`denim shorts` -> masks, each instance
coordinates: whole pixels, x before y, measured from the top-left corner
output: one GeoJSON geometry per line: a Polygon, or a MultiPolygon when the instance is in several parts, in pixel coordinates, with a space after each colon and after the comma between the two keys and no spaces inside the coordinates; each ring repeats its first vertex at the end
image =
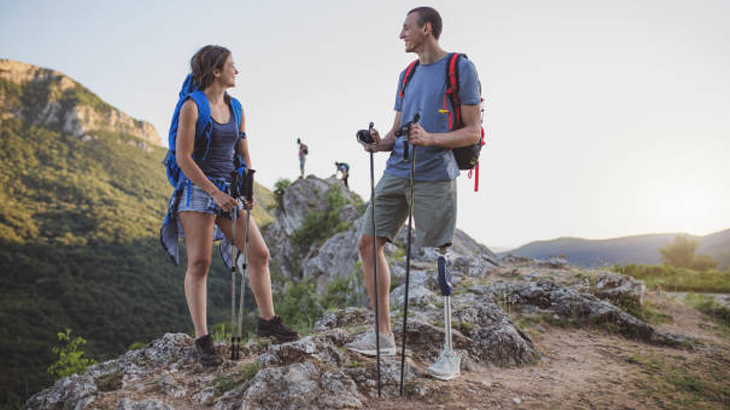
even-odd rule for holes
{"type": "MultiPolygon", "coordinates": [[[[191,182],[185,184],[179,199],[177,210],[178,213],[182,212],[191,211],[220,215],[226,218],[230,218],[230,213],[222,210],[216,203],[212,197],[200,187],[191,182]]],[[[221,187],[227,194],[229,191],[229,186],[227,182],[225,185],[221,187]]],[[[242,205],[239,201],[239,210],[242,210],[242,205]]]]}

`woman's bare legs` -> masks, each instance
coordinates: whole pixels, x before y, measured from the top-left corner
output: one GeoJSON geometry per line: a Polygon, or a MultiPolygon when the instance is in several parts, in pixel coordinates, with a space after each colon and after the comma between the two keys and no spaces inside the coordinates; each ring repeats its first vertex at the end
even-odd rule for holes
{"type": "Polygon", "coordinates": [[[178,214],[184,233],[188,260],[188,265],[184,282],[186,299],[197,339],[208,334],[207,325],[207,274],[211,263],[212,245],[212,238],[214,230],[214,215],[198,212],[185,211],[178,214]]]}
{"type": "MultiPolygon", "coordinates": [[[[271,283],[269,269],[269,260],[270,254],[263,238],[252,217],[250,221],[249,228],[248,262],[249,266],[249,284],[256,300],[260,317],[265,320],[271,320],[275,315],[271,290],[271,283]]],[[[237,218],[236,235],[236,247],[243,252],[244,248],[246,213],[242,211],[237,218]]],[[[231,224],[231,220],[220,216],[215,220],[219,227],[229,239],[231,235],[230,228],[231,224]]]]}

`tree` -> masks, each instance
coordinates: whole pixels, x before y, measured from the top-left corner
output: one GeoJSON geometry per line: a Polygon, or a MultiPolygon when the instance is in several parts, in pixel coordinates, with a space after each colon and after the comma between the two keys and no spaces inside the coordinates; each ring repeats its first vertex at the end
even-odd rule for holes
{"type": "Polygon", "coordinates": [[[662,256],[662,262],[673,266],[687,268],[692,268],[695,252],[699,246],[699,242],[685,234],[680,234],[675,237],[673,242],[668,244],[661,248],[659,250],[662,256]]]}
{"type": "Polygon", "coordinates": [[[692,269],[700,271],[706,271],[712,269],[716,269],[718,265],[717,261],[716,261],[708,254],[700,254],[693,260],[692,265],[692,269]]]}

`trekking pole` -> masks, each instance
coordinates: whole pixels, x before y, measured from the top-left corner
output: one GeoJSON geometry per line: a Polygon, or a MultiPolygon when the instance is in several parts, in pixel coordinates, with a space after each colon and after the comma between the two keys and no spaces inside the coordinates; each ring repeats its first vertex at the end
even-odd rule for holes
{"type": "Polygon", "coordinates": [[[237,206],[238,188],[238,175],[235,170],[231,175],[230,193],[236,202],[236,207],[235,205],[231,212],[231,240],[232,244],[231,249],[231,360],[237,360],[235,333],[235,317],[236,311],[235,307],[236,269],[236,246],[235,239],[238,205],[237,206]]]}
{"type": "MultiPolygon", "coordinates": [[[[371,196],[370,200],[371,210],[371,215],[373,227],[372,231],[373,249],[373,271],[375,315],[376,351],[376,367],[377,375],[378,397],[381,398],[381,383],[379,337],[379,306],[378,293],[377,266],[377,251],[376,253],[377,241],[375,219],[375,201],[374,178],[374,154],[372,148],[369,149],[370,157],[371,196]]],[[[371,145],[374,141],[371,135],[374,123],[370,122],[368,131],[362,130],[357,133],[357,138],[359,142],[365,145],[371,145]]]]}
{"type": "Polygon", "coordinates": [[[244,303],[246,280],[248,273],[248,255],[249,233],[249,227],[251,215],[251,211],[250,207],[253,199],[253,175],[255,171],[251,169],[247,169],[244,178],[244,183],[243,196],[247,202],[245,235],[243,257],[243,264],[240,272],[242,277],[241,280],[238,319],[238,331],[237,335],[238,349],[236,353],[238,359],[240,357],[240,349],[242,333],[244,303]]]}
{"type": "MultiPolygon", "coordinates": [[[[407,328],[409,285],[410,265],[411,249],[412,225],[414,202],[414,180],[415,168],[416,146],[413,146],[410,155],[411,167],[410,176],[408,216],[408,226],[406,271],[405,282],[404,307],[403,330],[400,380],[400,396],[403,396],[403,390],[404,372],[406,349],[407,328]]],[[[402,127],[396,134],[396,136],[404,136],[404,159],[408,156],[409,133],[411,125],[418,122],[420,115],[416,114],[413,120],[402,127]]]]}

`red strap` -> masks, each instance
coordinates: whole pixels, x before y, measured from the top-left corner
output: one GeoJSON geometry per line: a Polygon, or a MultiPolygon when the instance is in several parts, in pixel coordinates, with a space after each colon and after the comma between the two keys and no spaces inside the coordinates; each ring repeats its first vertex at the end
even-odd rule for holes
{"type": "Polygon", "coordinates": [[[410,63],[404,75],[402,83],[402,86],[399,94],[400,98],[403,98],[404,92],[405,89],[413,74],[412,71],[415,66],[419,61],[418,59],[410,63]]]}
{"type": "Polygon", "coordinates": [[[455,125],[461,124],[461,109],[460,100],[458,94],[459,88],[458,79],[456,73],[456,64],[460,53],[453,53],[449,61],[448,66],[448,74],[449,86],[447,93],[451,98],[454,107],[453,107],[455,118],[455,125]]]}

